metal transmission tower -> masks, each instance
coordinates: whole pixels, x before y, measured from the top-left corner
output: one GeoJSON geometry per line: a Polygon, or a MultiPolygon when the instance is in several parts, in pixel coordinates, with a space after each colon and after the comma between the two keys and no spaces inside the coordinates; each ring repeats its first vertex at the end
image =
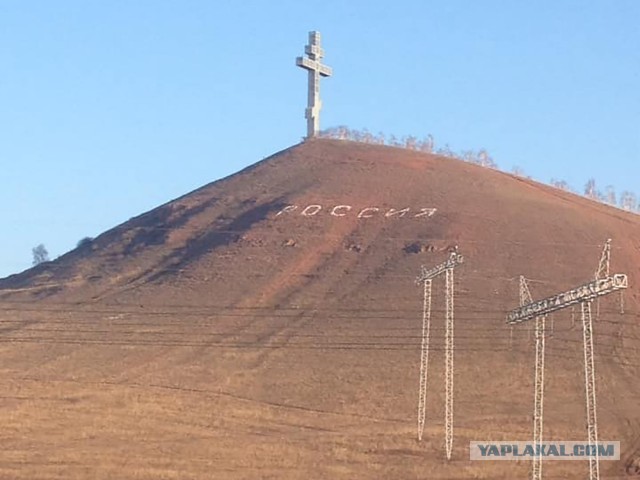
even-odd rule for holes
{"type": "MultiPolygon", "coordinates": [[[[628,288],[627,274],[609,274],[610,239],[605,245],[599,266],[594,280],[571,290],[537,301],[528,303],[508,313],[507,318],[507,324],[517,324],[536,318],[536,322],[550,313],[579,303],[581,307],[583,334],[586,411],[586,418],[589,447],[594,449],[595,455],[589,458],[589,480],[599,480],[599,460],[597,454],[598,429],[597,425],[594,357],[593,346],[593,332],[591,310],[591,302],[599,297],[628,288]]],[[[544,367],[544,363],[538,364],[538,353],[539,331],[537,323],[536,328],[536,406],[534,410],[534,442],[538,443],[541,439],[542,427],[542,394],[544,386],[544,375],[539,382],[538,375],[539,367],[544,367]],[[539,420],[539,430],[536,430],[537,426],[536,420],[539,420]],[[538,416],[538,398],[540,402],[540,408],[538,416]]],[[[541,480],[541,458],[534,457],[532,480],[541,480]]],[[[544,354],[544,323],[542,323],[542,359],[544,354]]]]}
{"type": "Polygon", "coordinates": [[[452,451],[453,437],[453,385],[454,363],[453,359],[454,341],[454,279],[453,272],[455,267],[463,262],[463,257],[457,253],[457,248],[450,254],[448,260],[437,266],[430,269],[422,267],[421,274],[417,279],[417,283],[422,283],[424,288],[423,295],[423,316],[418,407],[418,441],[422,439],[426,414],[426,396],[430,331],[431,299],[432,283],[433,279],[444,273],[446,282],[445,351],[445,442],[447,459],[450,460],[452,451]]]}

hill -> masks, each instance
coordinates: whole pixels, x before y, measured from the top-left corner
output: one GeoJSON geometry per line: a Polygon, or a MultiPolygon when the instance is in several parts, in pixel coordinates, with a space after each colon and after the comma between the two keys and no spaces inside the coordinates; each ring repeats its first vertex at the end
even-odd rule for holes
{"type": "MultiPolygon", "coordinates": [[[[208,185],[118,226],[61,258],[0,281],[0,386],[3,390],[0,471],[1,478],[145,478],[351,478],[509,479],[528,475],[529,462],[470,462],[469,440],[528,440],[532,437],[533,341],[529,325],[505,326],[505,313],[518,304],[518,275],[527,276],[535,299],[582,284],[593,276],[604,239],[613,238],[612,270],[630,275],[622,315],[617,295],[601,300],[594,330],[600,439],[622,441],[622,460],[601,463],[602,478],[640,477],[640,332],[637,281],[640,276],[640,217],[532,181],[448,158],[394,148],[330,140],[313,140],[291,147],[230,177],[208,185]],[[456,272],[455,441],[452,461],[443,459],[444,280],[434,282],[432,342],[425,439],[415,441],[422,298],[415,281],[420,266],[441,263],[456,245],[466,261],[456,272]]],[[[545,438],[572,440],[585,438],[582,336],[579,321],[570,310],[554,314],[547,339],[545,438]]],[[[585,478],[588,467],[584,462],[545,462],[545,478],[585,478]]]]}

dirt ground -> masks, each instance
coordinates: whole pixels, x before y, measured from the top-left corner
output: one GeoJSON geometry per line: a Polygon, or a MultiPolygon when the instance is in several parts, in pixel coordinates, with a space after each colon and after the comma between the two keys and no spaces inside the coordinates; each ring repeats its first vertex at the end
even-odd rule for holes
{"type": "MultiPolygon", "coordinates": [[[[518,305],[518,276],[527,276],[534,300],[591,281],[605,240],[613,238],[612,273],[628,273],[631,287],[624,293],[624,314],[617,293],[594,304],[599,439],[621,442],[621,461],[601,461],[601,479],[640,478],[640,316],[637,281],[640,277],[640,217],[531,181],[451,159],[386,147],[319,139],[290,148],[235,175],[209,185],[122,224],[59,259],[0,282],[0,479],[47,479],[508,479],[528,477],[530,462],[469,461],[469,441],[529,440],[532,436],[534,338],[529,325],[506,326],[505,313],[518,305]],[[433,266],[443,261],[456,245],[466,261],[455,270],[455,386],[454,451],[449,462],[444,452],[444,277],[434,281],[426,427],[423,442],[416,441],[422,290],[414,283],[422,265],[433,266]]],[[[582,337],[579,309],[566,309],[548,319],[544,437],[549,440],[586,440],[582,337]]],[[[544,462],[544,479],[587,478],[586,462],[544,462]]]]}

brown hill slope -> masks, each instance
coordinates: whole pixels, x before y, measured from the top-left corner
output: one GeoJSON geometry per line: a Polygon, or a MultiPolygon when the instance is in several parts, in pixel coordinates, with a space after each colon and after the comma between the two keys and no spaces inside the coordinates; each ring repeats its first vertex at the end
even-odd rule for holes
{"type": "MultiPolygon", "coordinates": [[[[1,478],[493,478],[525,477],[528,462],[470,462],[468,441],[531,438],[533,348],[526,324],[514,328],[512,339],[504,320],[506,311],[517,304],[517,275],[527,275],[535,299],[582,283],[593,275],[604,239],[614,238],[613,270],[629,273],[631,288],[625,295],[625,314],[619,314],[618,297],[603,299],[595,328],[600,439],[622,441],[622,461],[601,463],[604,478],[640,476],[640,337],[637,280],[640,276],[640,218],[524,179],[445,158],[386,147],[320,140],[297,145],[228,178],[209,185],[121,225],[55,261],[0,281],[1,318],[0,385],[5,393],[0,409],[2,424],[1,478]],[[435,282],[426,437],[420,444],[415,439],[422,291],[413,283],[421,265],[439,264],[456,244],[466,261],[456,272],[456,365],[454,454],[451,463],[443,459],[443,280],[435,282]]],[[[574,440],[585,438],[581,332],[570,311],[555,314],[547,348],[545,438],[574,440]]],[[[546,478],[584,478],[588,467],[582,462],[546,462],[546,478]]]]}

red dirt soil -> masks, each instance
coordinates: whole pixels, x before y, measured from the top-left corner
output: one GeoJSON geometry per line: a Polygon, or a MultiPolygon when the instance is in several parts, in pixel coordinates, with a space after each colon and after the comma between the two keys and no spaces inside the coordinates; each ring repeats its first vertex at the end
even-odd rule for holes
{"type": "MultiPolygon", "coordinates": [[[[0,281],[0,443],[0,479],[250,479],[261,478],[510,479],[528,476],[530,462],[470,462],[470,440],[529,440],[532,435],[533,386],[533,340],[528,323],[510,329],[505,323],[506,312],[518,304],[518,275],[528,276],[534,300],[591,280],[605,239],[613,238],[612,271],[630,275],[621,315],[618,294],[601,299],[595,334],[599,438],[622,442],[621,461],[601,461],[601,478],[640,478],[640,313],[637,287],[640,276],[640,217],[532,181],[447,158],[394,148],[328,140],[312,140],[281,152],[234,175],[211,184],[124,223],[60,258],[0,281]],[[452,461],[444,456],[444,278],[434,281],[432,340],[425,435],[421,444],[415,440],[422,298],[415,280],[421,266],[441,263],[456,244],[466,263],[456,269],[455,439],[452,461]]],[[[586,440],[582,340],[579,312],[568,309],[550,317],[547,346],[544,438],[551,440],[586,440]]],[[[586,478],[586,462],[544,462],[544,478],[586,478]]]]}

